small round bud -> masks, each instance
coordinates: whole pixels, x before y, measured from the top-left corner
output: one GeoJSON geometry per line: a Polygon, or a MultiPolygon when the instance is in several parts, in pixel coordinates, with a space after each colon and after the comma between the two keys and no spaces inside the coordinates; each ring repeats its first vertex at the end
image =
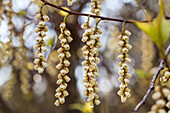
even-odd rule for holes
{"type": "Polygon", "coordinates": [[[130,36],[131,34],[131,32],[127,30],[125,30],[125,35],[130,36]]]}
{"type": "Polygon", "coordinates": [[[66,26],[66,25],[63,21],[60,25],[60,29],[64,29],[66,26]]]}
{"type": "Polygon", "coordinates": [[[69,95],[68,91],[66,90],[64,90],[63,93],[65,97],[69,95]]]}
{"type": "Polygon", "coordinates": [[[38,27],[33,30],[37,33],[40,31],[40,28],[38,27]]]}
{"type": "Polygon", "coordinates": [[[166,105],[166,107],[170,109],[170,100],[166,105]]]}
{"type": "Polygon", "coordinates": [[[46,52],[47,51],[46,47],[44,47],[42,46],[41,48],[43,52],[46,52]]]}
{"type": "Polygon", "coordinates": [[[70,36],[71,35],[70,31],[66,29],[64,32],[67,36],[70,36]]]}
{"type": "Polygon", "coordinates": [[[128,49],[126,48],[124,48],[122,49],[123,53],[127,53],[128,51],[128,49]]]}
{"type": "Polygon", "coordinates": [[[129,40],[129,37],[124,35],[122,38],[124,40],[129,40]]]}
{"type": "Polygon", "coordinates": [[[97,27],[97,32],[100,34],[102,34],[102,30],[98,28],[97,27]]]}
{"type": "Polygon", "coordinates": [[[95,104],[98,105],[101,103],[99,100],[95,100],[95,104]]]}
{"type": "Polygon", "coordinates": [[[69,36],[67,37],[66,37],[68,42],[70,42],[74,39],[73,38],[69,36]]]}
{"type": "Polygon", "coordinates": [[[64,62],[65,66],[69,66],[70,64],[71,63],[67,60],[64,60],[64,62]]]}
{"type": "Polygon", "coordinates": [[[63,82],[63,79],[58,79],[56,83],[59,85],[63,82]]]}
{"type": "Polygon", "coordinates": [[[46,32],[42,31],[40,32],[42,37],[45,37],[46,36],[46,32]]]}
{"type": "Polygon", "coordinates": [[[119,54],[121,55],[118,55],[117,59],[120,60],[123,58],[123,54],[119,54]]]}
{"type": "Polygon", "coordinates": [[[169,97],[167,96],[170,95],[170,90],[167,88],[163,88],[162,91],[165,97],[169,97]]]}
{"type": "Polygon", "coordinates": [[[36,19],[40,19],[41,18],[41,14],[38,12],[35,16],[36,19]]]}
{"type": "Polygon", "coordinates": [[[38,50],[36,49],[38,49],[40,45],[37,43],[34,45],[34,49],[38,50]]]}
{"type": "Polygon", "coordinates": [[[158,99],[160,100],[156,101],[156,104],[161,107],[164,107],[165,105],[165,101],[162,99],[158,99]]]}
{"type": "Polygon", "coordinates": [[[42,63],[43,68],[46,68],[47,67],[47,63],[43,62],[42,63]]]}
{"type": "Polygon", "coordinates": [[[34,61],[35,64],[39,64],[40,60],[39,58],[36,58],[34,61]]]}
{"type": "Polygon", "coordinates": [[[44,32],[46,32],[48,31],[48,27],[46,26],[44,26],[44,30],[43,28],[44,32]]]}
{"type": "Polygon", "coordinates": [[[71,47],[67,44],[64,45],[65,50],[69,50],[70,48],[71,47]]]}
{"type": "Polygon", "coordinates": [[[132,49],[132,46],[129,44],[127,44],[125,45],[128,50],[132,49]]]}
{"type": "Polygon", "coordinates": [[[57,50],[58,53],[62,53],[64,49],[61,47],[57,50]]]}
{"type": "Polygon", "coordinates": [[[36,70],[38,70],[39,66],[40,65],[35,65],[34,68],[36,70]]]}
{"type": "Polygon", "coordinates": [[[87,22],[86,22],[82,24],[81,27],[83,29],[85,29],[87,26],[87,22]]]}
{"type": "Polygon", "coordinates": [[[43,15],[44,22],[45,21],[49,21],[49,17],[47,15],[43,15]]]}
{"type": "Polygon", "coordinates": [[[71,55],[69,51],[65,52],[67,58],[71,57],[71,55]]]}
{"type": "Polygon", "coordinates": [[[39,53],[38,55],[41,59],[42,57],[43,59],[44,55],[43,53],[39,53]]]}
{"type": "Polygon", "coordinates": [[[121,102],[124,103],[126,102],[127,98],[128,97],[122,96],[121,97],[121,102]]]}
{"type": "Polygon", "coordinates": [[[125,45],[124,44],[124,41],[120,41],[117,43],[121,46],[125,45]]]}
{"type": "Polygon", "coordinates": [[[62,39],[61,39],[60,43],[63,44],[67,42],[68,41],[64,38],[62,39]]]}
{"type": "Polygon", "coordinates": [[[36,39],[37,42],[39,42],[43,39],[42,38],[38,36],[36,39]]]}
{"type": "Polygon", "coordinates": [[[57,99],[54,104],[57,106],[61,105],[60,104],[59,100],[57,99]]]}
{"type": "Polygon", "coordinates": [[[125,61],[128,63],[132,62],[131,61],[131,59],[129,58],[125,58],[125,61]]]}
{"type": "Polygon", "coordinates": [[[86,37],[83,37],[82,40],[84,42],[86,42],[88,39],[87,35],[86,37]]]}
{"type": "Polygon", "coordinates": [[[91,2],[90,7],[95,7],[95,2],[91,2]]]}
{"type": "Polygon", "coordinates": [[[44,21],[40,21],[39,24],[40,27],[44,27],[45,26],[45,22],[44,21]]]}
{"type": "Polygon", "coordinates": [[[64,78],[66,82],[69,82],[70,80],[70,78],[66,75],[65,74],[64,78]]]}
{"type": "Polygon", "coordinates": [[[57,69],[61,69],[63,65],[64,64],[59,63],[56,67],[57,69]]]}
{"type": "Polygon", "coordinates": [[[100,49],[102,47],[102,43],[98,42],[97,45],[100,49]]]}
{"type": "Polygon", "coordinates": [[[44,69],[43,67],[40,67],[39,66],[38,71],[40,74],[43,73],[44,69]]]}

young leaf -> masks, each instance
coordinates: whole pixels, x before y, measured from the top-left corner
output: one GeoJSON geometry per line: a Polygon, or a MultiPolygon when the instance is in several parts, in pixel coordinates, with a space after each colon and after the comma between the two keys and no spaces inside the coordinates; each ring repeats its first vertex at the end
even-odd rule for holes
{"type": "Polygon", "coordinates": [[[165,19],[164,14],[163,4],[162,0],[159,0],[159,7],[160,5],[159,11],[159,15],[151,22],[145,23],[147,22],[141,22],[135,21],[134,23],[143,31],[157,44],[160,49],[164,48],[161,46],[166,42],[170,35],[170,21],[165,19]]]}

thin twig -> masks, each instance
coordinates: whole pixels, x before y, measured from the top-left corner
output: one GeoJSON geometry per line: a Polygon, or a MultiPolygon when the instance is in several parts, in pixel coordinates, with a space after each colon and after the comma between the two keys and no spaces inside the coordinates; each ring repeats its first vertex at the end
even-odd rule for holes
{"type": "MultiPolygon", "coordinates": [[[[147,92],[143,98],[140,102],[135,108],[133,112],[133,113],[137,113],[137,112],[142,105],[145,104],[147,98],[151,92],[154,88],[155,82],[160,72],[160,71],[164,69],[164,60],[161,60],[160,64],[157,71],[153,77],[152,80],[151,84],[147,92]]],[[[166,50],[166,57],[167,57],[170,51],[170,44],[166,50]]]]}
{"type": "MultiPolygon", "coordinates": [[[[67,10],[57,5],[55,5],[45,0],[40,0],[46,4],[44,5],[48,5],[63,11],[69,13],[71,15],[77,15],[84,16],[88,16],[96,18],[99,18],[103,20],[115,21],[119,22],[134,23],[134,20],[127,20],[112,18],[106,17],[94,15],[90,14],[77,12],[73,11],[67,10]]],[[[166,19],[170,19],[170,17],[166,17],[166,19]]],[[[139,21],[142,22],[149,22],[147,21],[139,21]]],[[[151,21],[153,21],[152,19],[151,21]]]]}

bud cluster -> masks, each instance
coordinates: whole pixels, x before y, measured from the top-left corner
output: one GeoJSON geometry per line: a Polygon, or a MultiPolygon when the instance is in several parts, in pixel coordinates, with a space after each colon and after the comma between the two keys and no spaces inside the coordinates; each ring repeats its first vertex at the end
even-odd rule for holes
{"type": "Polygon", "coordinates": [[[69,5],[70,7],[73,3],[73,0],[67,0],[68,7],[69,5]]]}
{"type": "Polygon", "coordinates": [[[121,96],[121,102],[124,103],[126,102],[127,98],[131,96],[130,91],[130,89],[126,86],[130,83],[129,79],[131,76],[131,75],[128,71],[128,64],[126,64],[131,62],[131,60],[132,59],[128,58],[128,53],[127,55],[128,51],[133,47],[129,44],[128,39],[129,41],[129,36],[132,34],[128,31],[127,30],[123,31],[122,35],[119,36],[118,39],[119,37],[119,41],[118,43],[120,47],[118,50],[120,54],[118,55],[117,59],[120,60],[119,65],[120,68],[118,74],[121,76],[118,79],[120,83],[121,81],[120,89],[117,94],[120,96],[121,96]]]}
{"type": "Polygon", "coordinates": [[[47,50],[46,47],[46,43],[43,38],[46,36],[46,32],[48,31],[48,27],[46,26],[45,22],[49,21],[49,17],[46,15],[42,15],[41,13],[37,13],[35,17],[40,20],[39,23],[39,25],[35,30],[36,33],[40,33],[39,34],[36,39],[36,43],[37,42],[34,47],[34,49],[38,50],[36,52],[36,54],[35,52],[37,58],[34,60],[35,65],[34,68],[36,71],[37,69],[39,73],[43,73],[45,67],[46,69],[47,65],[45,58],[44,57],[43,51],[44,52],[48,51],[47,50]]]}
{"type": "Polygon", "coordinates": [[[166,70],[163,75],[160,79],[161,82],[166,85],[166,84],[170,84],[170,71],[168,70],[166,70]]]}
{"type": "Polygon", "coordinates": [[[56,106],[60,106],[58,105],[65,103],[65,97],[69,95],[68,91],[66,89],[68,85],[67,84],[70,80],[69,76],[67,74],[69,71],[68,67],[70,64],[70,62],[68,60],[69,57],[71,57],[71,55],[69,51],[70,49],[70,47],[68,43],[72,41],[73,40],[71,36],[70,36],[71,34],[69,30],[67,28],[66,30],[66,25],[64,22],[60,24],[60,27],[61,33],[58,38],[60,39],[60,41],[61,47],[56,51],[59,53],[58,57],[60,61],[60,63],[55,67],[58,69],[60,69],[60,73],[58,75],[58,79],[56,83],[60,86],[56,89],[56,93],[55,95],[57,99],[55,103],[56,106]]]}
{"type": "Polygon", "coordinates": [[[83,23],[81,27],[84,29],[86,29],[84,34],[83,35],[82,41],[86,43],[87,44],[83,46],[82,51],[83,49],[83,54],[86,58],[87,59],[82,62],[83,67],[84,65],[85,75],[83,79],[85,89],[84,96],[89,98],[87,100],[89,103],[90,101],[90,106],[93,107],[94,107],[94,104],[98,105],[100,104],[99,97],[97,94],[99,91],[98,84],[95,77],[99,77],[97,64],[98,62],[99,64],[100,60],[98,56],[98,48],[101,48],[102,46],[101,41],[100,43],[100,38],[99,34],[103,33],[102,32],[99,28],[97,31],[93,31],[93,28],[88,26],[88,23],[83,23]]]}
{"type": "MultiPolygon", "coordinates": [[[[100,15],[100,12],[102,8],[102,6],[101,6],[99,1],[97,0],[91,0],[91,2],[90,6],[92,9],[91,8],[91,13],[98,16],[100,15]]],[[[99,18],[95,18],[96,22],[100,19],[99,18]]]]}
{"type": "Polygon", "coordinates": [[[156,101],[154,105],[151,107],[151,111],[147,112],[150,113],[167,113],[167,112],[169,113],[170,111],[170,110],[168,112],[167,109],[170,109],[170,90],[166,87],[163,87],[159,85],[157,85],[156,87],[155,85],[154,93],[152,95],[152,99],[156,101]]]}

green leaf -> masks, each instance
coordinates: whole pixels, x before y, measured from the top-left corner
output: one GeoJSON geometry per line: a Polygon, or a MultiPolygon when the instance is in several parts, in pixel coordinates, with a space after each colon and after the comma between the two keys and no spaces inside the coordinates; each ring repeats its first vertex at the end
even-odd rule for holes
{"type": "Polygon", "coordinates": [[[153,41],[153,43],[154,41],[161,50],[163,48],[163,44],[167,41],[170,36],[170,21],[165,19],[164,13],[163,4],[162,0],[159,0],[159,15],[151,22],[142,22],[136,21],[134,22],[138,27],[139,28],[147,34],[153,41]]]}

